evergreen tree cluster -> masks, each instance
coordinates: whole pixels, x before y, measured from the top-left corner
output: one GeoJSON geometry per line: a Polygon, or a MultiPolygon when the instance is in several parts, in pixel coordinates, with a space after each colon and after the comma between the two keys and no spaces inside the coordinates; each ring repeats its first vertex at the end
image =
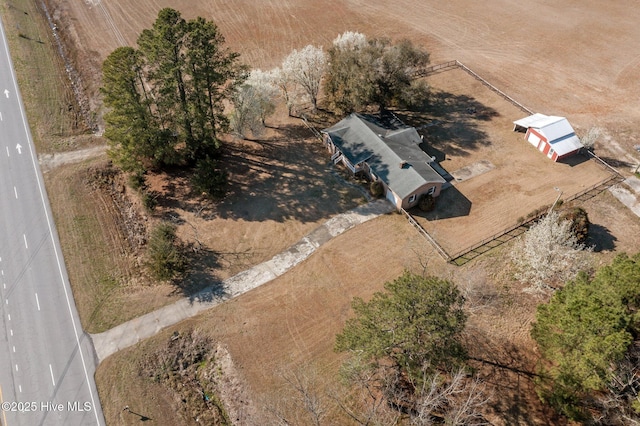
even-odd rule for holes
{"type": "Polygon", "coordinates": [[[589,413],[607,404],[597,402],[600,396],[617,403],[616,413],[635,418],[636,423],[640,421],[638,414],[640,385],[637,352],[634,348],[640,329],[640,253],[632,257],[625,255],[618,255],[611,264],[600,269],[593,278],[583,273],[554,294],[549,303],[540,305],[531,333],[543,357],[539,387],[541,396],[571,418],[581,420],[590,417],[589,413]],[[632,363],[635,367],[626,372],[625,361],[633,357],[632,363]]]}
{"type": "Polygon", "coordinates": [[[109,111],[105,115],[105,135],[108,139],[113,160],[125,170],[136,171],[161,168],[173,165],[194,166],[205,160],[210,164],[219,156],[220,146],[219,133],[227,130],[229,122],[224,112],[224,103],[246,78],[246,67],[238,62],[238,54],[224,48],[224,39],[215,24],[200,17],[187,21],[176,10],[166,8],[161,10],[151,28],[143,30],[137,41],[138,48],[120,47],[110,54],[102,65],[104,102],[109,111]]]}

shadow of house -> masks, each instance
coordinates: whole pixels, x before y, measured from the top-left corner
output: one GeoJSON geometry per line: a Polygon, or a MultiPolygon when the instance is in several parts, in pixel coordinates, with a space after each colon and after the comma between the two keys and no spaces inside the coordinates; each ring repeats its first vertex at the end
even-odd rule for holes
{"type": "Polygon", "coordinates": [[[423,195],[438,196],[445,180],[432,166],[433,160],[419,146],[422,141],[415,128],[406,125],[393,116],[376,116],[354,113],[333,126],[322,131],[325,143],[334,164],[341,162],[354,174],[363,173],[369,180],[382,182],[385,197],[396,206],[398,210],[416,206],[423,195]]]}
{"type": "Polygon", "coordinates": [[[411,214],[417,217],[421,217],[431,221],[465,216],[469,216],[472,205],[472,202],[454,186],[450,186],[442,191],[437,202],[436,207],[433,211],[427,212],[422,211],[418,208],[411,209],[411,214]]]}

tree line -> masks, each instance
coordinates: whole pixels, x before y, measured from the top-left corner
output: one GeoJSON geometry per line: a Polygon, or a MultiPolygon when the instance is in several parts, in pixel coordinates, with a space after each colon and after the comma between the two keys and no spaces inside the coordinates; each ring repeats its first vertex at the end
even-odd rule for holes
{"type": "Polygon", "coordinates": [[[322,48],[310,45],[292,51],[283,61],[281,66],[270,71],[252,70],[239,62],[239,54],[226,49],[224,38],[215,24],[200,17],[187,21],[174,9],[166,8],[161,10],[151,28],[143,30],[137,40],[137,47],[119,47],[108,56],[102,65],[103,83],[101,90],[107,110],[105,117],[105,135],[109,142],[111,158],[124,170],[138,173],[177,165],[193,167],[193,183],[198,190],[214,195],[223,195],[226,178],[224,165],[220,163],[220,135],[231,130],[242,138],[249,132],[260,136],[267,118],[274,112],[278,102],[283,99],[291,116],[304,103],[310,104],[313,111],[317,108],[320,89],[324,90],[327,107],[341,114],[359,110],[374,105],[383,109],[395,103],[411,102],[419,88],[412,79],[413,72],[429,63],[429,54],[406,40],[394,44],[387,38],[368,39],[361,33],[347,32],[337,37],[326,54],[322,48]]]}
{"type": "Polygon", "coordinates": [[[276,101],[283,99],[287,106],[289,115],[295,115],[297,110],[309,104],[314,112],[318,107],[318,99],[321,89],[324,95],[324,107],[337,114],[346,114],[372,107],[383,110],[393,105],[414,106],[425,101],[428,88],[424,82],[413,78],[416,72],[429,63],[430,54],[407,39],[394,43],[388,38],[367,38],[364,34],[348,31],[336,37],[326,53],[322,47],[310,45],[294,50],[285,58],[280,66],[268,71],[252,70],[249,79],[237,88],[234,100],[235,109],[232,114],[232,126],[235,133],[243,137],[246,132],[259,133],[266,117],[273,112],[276,101]]]}

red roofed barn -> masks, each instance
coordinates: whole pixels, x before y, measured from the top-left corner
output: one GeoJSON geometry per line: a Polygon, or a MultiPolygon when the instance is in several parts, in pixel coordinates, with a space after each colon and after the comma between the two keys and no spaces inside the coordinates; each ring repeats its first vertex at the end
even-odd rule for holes
{"type": "Polygon", "coordinates": [[[525,139],[548,157],[555,162],[571,156],[578,153],[583,146],[580,141],[574,130],[565,117],[549,116],[537,113],[530,116],[514,122],[514,131],[526,132],[525,139]]]}

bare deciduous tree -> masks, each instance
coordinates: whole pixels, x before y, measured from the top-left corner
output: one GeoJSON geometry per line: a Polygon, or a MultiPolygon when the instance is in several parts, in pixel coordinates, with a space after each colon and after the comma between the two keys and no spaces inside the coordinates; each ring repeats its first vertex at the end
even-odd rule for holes
{"type": "Polygon", "coordinates": [[[522,281],[531,284],[530,290],[556,289],[558,285],[574,278],[578,272],[589,268],[589,258],[586,254],[593,249],[578,242],[571,229],[571,222],[567,220],[560,220],[557,212],[551,212],[528,230],[521,241],[516,246],[511,255],[512,260],[517,269],[516,277],[522,281]]]}
{"type": "Polygon", "coordinates": [[[485,385],[477,378],[468,378],[463,368],[451,373],[449,379],[437,373],[429,377],[425,377],[423,384],[416,392],[415,399],[415,408],[412,412],[410,424],[418,426],[429,426],[439,421],[452,426],[465,425],[484,425],[489,424],[481,414],[482,409],[489,403],[490,399],[487,395],[485,385]]]}
{"type": "Polygon", "coordinates": [[[277,397],[265,404],[267,410],[271,415],[272,421],[279,425],[303,425],[310,424],[316,426],[320,426],[328,413],[333,402],[324,391],[323,380],[312,367],[306,366],[292,371],[287,371],[280,374],[282,385],[277,397]]]}
{"type": "Polygon", "coordinates": [[[640,365],[638,361],[640,358],[640,344],[637,343],[632,345],[629,351],[624,358],[617,364],[606,392],[595,394],[590,404],[599,414],[594,417],[598,424],[620,424],[636,426],[640,426],[640,414],[638,410],[640,407],[640,365]]]}

